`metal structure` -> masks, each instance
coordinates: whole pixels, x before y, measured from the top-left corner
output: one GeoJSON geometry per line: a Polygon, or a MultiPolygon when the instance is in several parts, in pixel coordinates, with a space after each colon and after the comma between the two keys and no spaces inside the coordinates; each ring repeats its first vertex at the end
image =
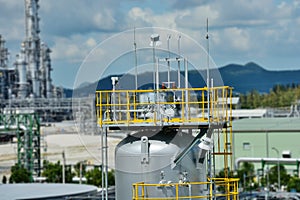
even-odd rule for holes
{"type": "MultiPolygon", "coordinates": [[[[149,137],[149,143],[153,144],[158,141],[152,140],[150,136],[162,134],[164,136],[157,136],[162,143],[173,144],[177,146],[172,153],[162,160],[173,161],[162,168],[152,163],[160,163],[154,161],[155,154],[151,152],[151,148],[147,151],[143,153],[131,152],[130,149],[143,149],[143,147],[137,147],[144,142],[135,143],[131,141],[128,149],[122,150],[122,144],[116,151],[116,172],[117,196],[126,197],[125,192],[121,188],[128,188],[128,183],[145,182],[144,176],[152,176],[153,178],[146,181],[145,185],[142,184],[142,188],[146,186],[156,184],[157,188],[161,188],[159,172],[165,171],[174,175],[168,175],[173,183],[179,175],[184,173],[181,170],[189,168],[184,164],[185,157],[190,154],[192,149],[199,146],[198,153],[198,157],[194,164],[188,163],[189,167],[193,165],[201,168],[203,173],[208,172],[208,177],[210,181],[206,178],[200,177],[192,182],[208,182],[212,185],[219,184],[213,174],[213,157],[218,156],[224,158],[225,178],[228,184],[237,184],[237,180],[233,179],[228,179],[228,171],[232,166],[231,107],[227,102],[230,102],[232,90],[229,86],[210,88],[209,92],[207,88],[160,89],[156,90],[128,90],[96,91],[96,100],[98,123],[103,132],[104,139],[105,141],[109,130],[127,130],[138,131],[139,137],[133,134],[133,137],[138,138],[149,137]],[[193,137],[184,143],[186,145],[179,145],[166,138],[172,133],[179,136],[185,132],[187,132],[189,137],[193,137]],[[154,165],[155,171],[150,167],[147,172],[150,174],[142,176],[143,172],[138,170],[144,169],[143,164],[138,164],[144,161],[138,161],[144,154],[148,155],[144,158],[154,165]],[[126,154],[119,155],[119,151],[127,152],[129,160],[124,159],[126,154]],[[175,101],[175,96],[181,96],[182,102],[175,101]],[[121,184],[123,185],[118,187],[118,180],[127,180],[121,184]],[[208,105],[207,98],[207,94],[211,96],[211,100],[208,105]],[[138,157],[134,162],[132,159],[134,155],[138,157]],[[135,148],[131,145],[138,145],[135,148]],[[147,98],[149,101],[142,100],[147,98]],[[156,95],[155,99],[152,95],[156,95]],[[208,106],[210,107],[208,114],[208,106]],[[117,160],[121,158],[121,162],[117,160]]],[[[207,195],[211,198],[215,197],[215,191],[212,191],[208,188],[204,188],[197,194],[191,192],[192,196],[207,195]]],[[[157,191],[152,194],[148,188],[147,197],[158,197],[157,191]]],[[[236,199],[237,190],[226,197],[233,195],[236,199]]],[[[168,148],[162,148],[161,157],[168,148]]],[[[133,198],[137,199],[142,198],[148,199],[140,195],[133,198]]],[[[103,155],[104,159],[103,163],[106,163],[107,156],[103,155]]],[[[104,143],[103,152],[108,150],[104,143]]],[[[192,175],[192,170],[188,172],[192,175]]],[[[123,141],[124,145],[128,143],[123,141]]]]}
{"type": "Polygon", "coordinates": [[[18,165],[19,165],[25,168],[30,172],[32,182],[34,177],[40,176],[41,169],[40,134],[40,124],[39,119],[36,114],[32,113],[25,113],[19,114],[0,114],[0,134],[7,134],[11,135],[16,136],[18,144],[17,149],[18,165]]]}
{"type": "Polygon", "coordinates": [[[5,41],[1,34],[0,37],[0,95],[1,99],[7,99],[8,97],[11,92],[9,89],[8,84],[9,86],[11,82],[13,77],[10,75],[15,71],[12,69],[8,68],[8,54],[9,56],[8,50],[5,46],[5,41]]]}
{"type": "Polygon", "coordinates": [[[51,98],[21,99],[17,99],[3,100],[0,104],[6,106],[1,110],[3,114],[10,113],[33,111],[38,115],[40,120],[42,124],[50,123],[56,121],[56,122],[66,120],[74,120],[78,126],[80,133],[94,134],[97,132],[96,125],[95,98],[93,97],[84,97],[80,98],[51,98]]]}
{"type": "Polygon", "coordinates": [[[76,120],[80,125],[80,130],[93,126],[93,129],[85,132],[94,132],[95,125],[91,125],[95,120],[94,97],[78,98],[64,98],[64,91],[62,87],[56,87],[52,85],[51,74],[52,68],[50,55],[51,51],[45,43],[41,42],[39,23],[40,19],[38,15],[39,4],[39,0],[24,0],[25,10],[25,40],[22,42],[20,52],[17,56],[13,66],[9,66],[8,57],[8,50],[5,46],[5,39],[0,35],[0,97],[2,101],[0,103],[0,113],[10,113],[32,111],[39,115],[41,122],[49,122],[67,120],[76,120]],[[71,114],[75,112],[75,117],[71,114]],[[89,123],[88,127],[85,123],[89,123]]]}
{"type": "Polygon", "coordinates": [[[274,164],[278,165],[278,163],[284,165],[292,165],[296,166],[296,169],[293,171],[298,175],[299,175],[300,169],[300,159],[294,158],[276,158],[258,157],[240,157],[235,160],[235,168],[238,169],[240,163],[243,162],[260,163],[262,171],[264,171],[266,165],[272,164],[276,165],[274,164]]]}
{"type": "MultiPolygon", "coordinates": [[[[228,199],[237,199],[238,193],[238,179],[230,178],[229,170],[233,169],[232,150],[232,130],[231,126],[232,106],[232,88],[227,86],[195,88],[188,88],[188,61],[183,57],[160,59],[155,57],[155,53],[152,53],[156,69],[153,73],[153,89],[147,90],[138,89],[128,90],[118,90],[116,86],[116,78],[112,78],[113,90],[96,91],[96,105],[97,121],[102,133],[101,146],[104,169],[102,183],[105,192],[108,188],[107,181],[108,160],[107,149],[107,137],[110,131],[127,132],[128,136],[117,145],[115,152],[116,199],[192,199],[207,198],[211,199],[222,196],[228,199]],[[185,77],[184,87],[180,88],[179,77],[176,84],[168,75],[168,81],[160,83],[159,72],[159,63],[164,62],[178,62],[178,69],[180,69],[180,63],[184,63],[185,77]],[[219,179],[215,177],[214,165],[216,159],[223,159],[225,177],[219,179]],[[217,188],[224,188],[224,193],[217,192],[217,188]]],[[[157,35],[151,35],[151,42],[156,41],[157,35]]],[[[107,195],[103,194],[102,199],[107,199],[107,195]]]]}
{"type": "Polygon", "coordinates": [[[41,41],[39,34],[40,32],[39,23],[40,19],[38,15],[38,0],[24,0],[25,6],[25,40],[22,42],[20,52],[17,56],[13,66],[8,66],[8,51],[5,45],[5,41],[0,34],[0,85],[1,97],[4,99],[12,99],[16,98],[20,99],[33,98],[43,98],[60,97],[56,94],[57,88],[52,85],[51,72],[52,68],[50,55],[51,51],[47,45],[41,41]]]}
{"type": "MultiPolygon", "coordinates": [[[[215,188],[216,187],[222,187],[226,189],[226,193],[221,193],[215,194],[212,192],[213,190],[213,186],[210,181],[210,180],[202,182],[197,182],[175,183],[171,183],[151,184],[142,182],[133,184],[133,192],[132,196],[133,196],[132,200],[137,200],[141,199],[146,200],[154,199],[154,198],[148,197],[147,196],[147,189],[150,188],[154,188],[159,187],[163,188],[174,189],[173,190],[175,194],[173,198],[171,199],[203,199],[222,198],[231,199],[230,197],[234,197],[233,199],[237,199],[238,193],[238,183],[239,179],[237,178],[214,178],[213,180],[215,188]],[[182,195],[182,189],[192,191],[196,188],[202,187],[206,187],[208,185],[210,186],[210,190],[211,192],[208,194],[196,195],[190,196],[192,195],[182,195]]],[[[163,196],[162,196],[155,198],[156,199],[170,199],[163,196]]]]}
{"type": "Polygon", "coordinates": [[[219,87],[211,88],[210,92],[214,94],[214,96],[210,103],[211,111],[210,115],[212,119],[208,120],[207,105],[207,98],[208,92],[207,88],[194,88],[172,89],[144,90],[114,90],[110,91],[106,90],[102,91],[96,91],[96,106],[98,106],[97,113],[100,127],[107,126],[151,126],[189,125],[197,125],[201,124],[206,125],[210,122],[218,124],[224,122],[229,119],[230,115],[228,108],[227,99],[231,93],[231,88],[227,86],[219,87]],[[175,98],[179,96],[182,101],[179,101],[175,98]]]}

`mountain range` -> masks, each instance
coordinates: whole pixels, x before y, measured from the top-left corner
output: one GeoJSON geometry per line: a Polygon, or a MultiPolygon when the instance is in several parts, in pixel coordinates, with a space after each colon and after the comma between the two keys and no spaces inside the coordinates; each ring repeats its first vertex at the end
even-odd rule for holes
{"type": "MultiPolygon", "coordinates": [[[[287,70],[273,71],[267,70],[252,61],[244,65],[236,64],[231,64],[221,67],[217,69],[213,69],[210,73],[213,74],[214,70],[219,71],[225,86],[226,85],[233,87],[235,93],[242,93],[244,94],[253,90],[256,90],[261,93],[267,93],[274,87],[272,86],[280,84],[283,85],[300,84],[300,70],[287,70]]],[[[111,76],[117,76],[121,81],[122,79],[123,86],[119,86],[117,89],[135,88],[134,83],[135,83],[134,78],[135,79],[134,75],[128,75],[116,74],[103,78],[97,82],[92,83],[88,84],[86,83],[80,87],[75,90],[77,95],[75,96],[87,96],[95,93],[95,87],[98,90],[112,90],[111,76]]],[[[189,73],[189,77],[188,81],[191,87],[205,87],[205,82],[202,78],[201,74],[203,75],[207,74],[205,70],[201,71],[191,70],[189,73]]],[[[143,81],[145,83],[149,83],[142,86],[142,89],[147,89],[152,86],[151,82],[152,82],[153,72],[147,72],[138,75],[138,79],[143,81]]],[[[159,75],[161,80],[167,80],[167,72],[163,72],[159,75]]],[[[65,90],[66,96],[70,96],[73,90],[65,90]]],[[[177,72],[172,72],[170,77],[177,77],[177,72]]],[[[184,80],[181,80],[181,83],[184,83],[184,80]]],[[[181,71],[181,75],[185,74],[181,71]]]]}

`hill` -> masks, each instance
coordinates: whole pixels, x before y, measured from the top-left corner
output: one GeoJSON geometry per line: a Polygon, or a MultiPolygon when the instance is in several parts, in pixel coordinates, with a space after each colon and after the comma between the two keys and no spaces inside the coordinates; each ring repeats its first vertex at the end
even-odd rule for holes
{"type": "MultiPolygon", "coordinates": [[[[234,87],[234,93],[242,93],[244,94],[253,90],[256,90],[261,93],[268,93],[273,86],[278,84],[285,85],[300,84],[300,70],[291,70],[271,71],[267,70],[253,62],[250,62],[244,65],[235,64],[231,64],[218,68],[225,86],[226,85],[234,87]]],[[[120,75],[112,75],[102,79],[97,83],[86,84],[82,87],[76,89],[77,96],[87,96],[95,93],[95,89],[100,90],[112,89],[111,80],[111,76],[118,76],[122,82],[127,84],[117,88],[119,89],[134,88],[134,75],[128,75],[124,76],[120,75]]],[[[205,85],[205,81],[202,79],[200,74],[206,74],[206,71],[198,71],[194,70],[189,72],[189,84],[193,87],[202,87],[205,85]]],[[[142,86],[143,89],[147,89],[152,86],[151,81],[152,83],[152,72],[146,72],[148,73],[139,74],[138,78],[144,82],[149,83],[142,86]]],[[[166,79],[167,74],[165,72],[160,75],[161,79],[167,80],[166,79]]],[[[172,77],[177,77],[176,72],[173,72],[172,77]]],[[[181,80],[182,85],[185,80],[181,80]]],[[[182,76],[185,72],[181,72],[182,76]]]]}
{"type": "Polygon", "coordinates": [[[219,69],[223,79],[225,85],[228,85],[234,87],[234,92],[245,93],[249,92],[254,89],[261,93],[268,93],[273,86],[279,84],[283,85],[294,84],[300,84],[300,70],[290,70],[274,71],[270,71],[266,70],[260,66],[252,62],[251,62],[244,65],[230,64],[219,69]]]}

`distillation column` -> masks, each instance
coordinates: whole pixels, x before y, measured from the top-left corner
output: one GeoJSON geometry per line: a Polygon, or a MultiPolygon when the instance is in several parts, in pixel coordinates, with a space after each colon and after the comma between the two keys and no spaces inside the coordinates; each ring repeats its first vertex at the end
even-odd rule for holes
{"type": "Polygon", "coordinates": [[[28,67],[27,71],[32,83],[30,91],[33,95],[33,96],[38,98],[41,97],[40,90],[40,80],[39,75],[40,75],[39,71],[40,59],[40,44],[39,31],[40,33],[39,26],[39,19],[37,9],[38,11],[38,0],[25,0],[25,25],[26,39],[24,43],[25,44],[26,58],[26,62],[28,63],[28,67]]]}
{"type": "Polygon", "coordinates": [[[0,98],[2,99],[6,99],[11,97],[11,93],[13,86],[12,87],[12,82],[14,81],[13,77],[14,69],[8,67],[8,57],[9,53],[7,48],[5,46],[5,41],[1,35],[0,36],[0,98]]]}
{"type": "Polygon", "coordinates": [[[7,79],[6,81],[6,77],[7,59],[8,51],[6,47],[5,49],[5,40],[1,38],[3,37],[0,34],[0,96],[2,99],[5,98],[6,85],[7,79]]]}
{"type": "Polygon", "coordinates": [[[41,48],[41,55],[40,59],[41,67],[40,72],[41,70],[41,88],[42,96],[47,98],[51,98],[52,96],[52,87],[51,72],[52,68],[51,67],[51,60],[50,55],[51,51],[49,47],[46,44],[42,43],[41,48]]]}
{"type": "Polygon", "coordinates": [[[21,50],[21,54],[19,55],[17,55],[15,64],[18,74],[18,79],[19,77],[18,84],[19,86],[17,95],[18,95],[19,98],[24,99],[26,98],[28,94],[27,85],[28,85],[27,80],[26,66],[25,55],[25,50],[24,45],[22,45],[21,50]]]}

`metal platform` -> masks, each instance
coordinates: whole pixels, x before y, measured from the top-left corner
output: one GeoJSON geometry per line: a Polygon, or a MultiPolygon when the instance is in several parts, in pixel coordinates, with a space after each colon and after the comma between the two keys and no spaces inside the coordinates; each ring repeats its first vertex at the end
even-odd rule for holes
{"type": "Polygon", "coordinates": [[[209,125],[209,123],[222,123],[230,121],[231,111],[231,103],[227,104],[231,101],[232,88],[226,86],[207,89],[206,87],[202,88],[165,89],[153,90],[105,90],[96,92],[96,109],[99,127],[109,127],[162,126],[188,126],[209,125]],[[210,95],[210,101],[207,100],[208,94],[210,95]]]}

